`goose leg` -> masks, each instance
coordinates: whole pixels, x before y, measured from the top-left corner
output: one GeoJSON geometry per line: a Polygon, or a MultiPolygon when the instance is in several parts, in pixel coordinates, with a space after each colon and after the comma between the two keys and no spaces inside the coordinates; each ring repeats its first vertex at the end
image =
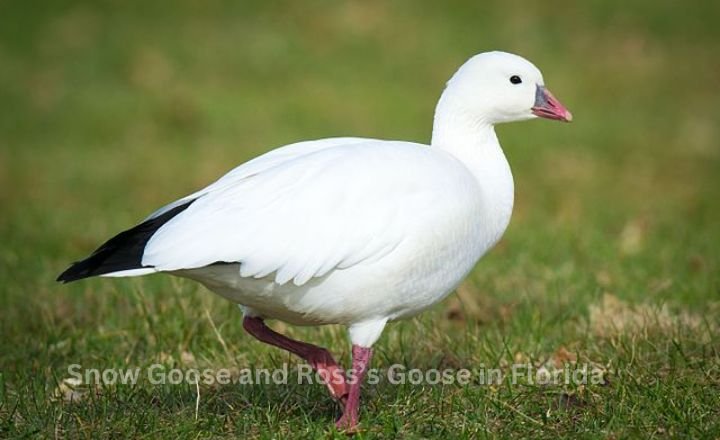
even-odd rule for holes
{"type": "Polygon", "coordinates": [[[367,372],[372,355],[372,349],[369,347],[364,347],[353,343],[352,350],[352,368],[349,380],[349,386],[350,388],[343,414],[336,424],[337,428],[343,430],[352,431],[357,427],[359,420],[359,409],[361,385],[367,372]]]}
{"type": "Polygon", "coordinates": [[[343,370],[337,363],[329,352],[324,348],[292,339],[276,332],[267,326],[261,318],[246,316],[243,321],[243,326],[246,331],[260,341],[288,351],[307,361],[318,373],[328,388],[332,397],[344,403],[348,394],[343,370]]]}

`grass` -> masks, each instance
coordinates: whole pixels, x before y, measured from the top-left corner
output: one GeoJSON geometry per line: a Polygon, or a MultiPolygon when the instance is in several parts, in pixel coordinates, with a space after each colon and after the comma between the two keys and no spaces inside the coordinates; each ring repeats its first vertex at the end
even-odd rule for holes
{"type": "MultiPolygon", "coordinates": [[[[191,283],[160,276],[128,280],[93,280],[61,287],[53,279],[67,264],[164,203],[200,187],[242,161],[289,141],[346,134],[427,141],[433,110],[444,80],[472,53],[497,48],[524,54],[543,69],[548,86],[577,116],[572,125],[535,122],[498,128],[516,179],[517,201],[512,223],[500,245],[485,257],[455,296],[415,319],[389,326],[376,346],[375,367],[499,369],[507,374],[513,363],[549,364],[562,361],[593,366],[603,372],[605,385],[545,386],[529,383],[446,385],[393,385],[383,382],[365,388],[360,438],[501,437],[549,438],[720,437],[720,227],[720,143],[718,6],[717,2],[613,1],[529,5],[525,2],[297,2],[280,6],[270,2],[69,2],[17,2],[0,5],[0,311],[0,437],[269,438],[342,436],[330,428],[339,411],[320,386],[286,385],[125,385],[80,388],[74,402],[62,397],[71,364],[92,368],[147,368],[156,363],[177,368],[272,368],[299,362],[244,335],[237,308],[191,283]]],[[[276,325],[290,335],[327,346],[348,365],[349,349],[343,328],[302,329],[276,325]]]]}

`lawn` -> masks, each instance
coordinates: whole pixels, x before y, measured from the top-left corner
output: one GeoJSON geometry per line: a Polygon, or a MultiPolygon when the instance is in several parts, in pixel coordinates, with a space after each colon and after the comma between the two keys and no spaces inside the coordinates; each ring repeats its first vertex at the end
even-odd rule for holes
{"type": "MultiPolygon", "coordinates": [[[[570,125],[538,121],[499,127],[498,133],[515,175],[516,204],[511,224],[501,243],[480,262],[456,294],[416,319],[390,325],[375,347],[374,368],[473,370],[471,381],[463,384],[367,384],[358,438],[580,438],[720,437],[720,203],[720,2],[651,1],[455,2],[244,2],[183,0],[171,2],[2,2],[0,11],[0,437],[265,438],[344,437],[331,427],[340,410],[320,385],[149,383],[69,386],[70,366],[101,370],[114,368],[225,369],[236,375],[245,369],[300,367],[298,359],[261,344],[244,333],[238,308],[193,283],[164,276],[57,284],[54,277],[114,233],[134,224],[159,206],[207,184],[237,164],[293,140],[345,135],[429,141],[434,106],[445,81],[466,58],[479,51],[500,49],[525,55],[542,69],[549,88],[572,110],[576,120],[570,125]],[[591,368],[602,380],[597,383],[543,383],[512,379],[512,365],[529,365],[531,370],[591,368]],[[499,383],[482,383],[484,368],[501,371],[499,383]]],[[[298,328],[272,323],[288,335],[327,346],[348,366],[349,346],[343,327],[298,328]]]]}

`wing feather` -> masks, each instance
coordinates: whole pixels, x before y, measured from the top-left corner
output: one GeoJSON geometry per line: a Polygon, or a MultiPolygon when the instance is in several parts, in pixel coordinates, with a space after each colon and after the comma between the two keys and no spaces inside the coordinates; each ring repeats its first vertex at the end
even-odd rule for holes
{"type": "Polygon", "coordinates": [[[311,145],[292,152],[278,150],[241,166],[205,189],[193,194],[195,201],[189,208],[163,226],[147,243],[142,263],[154,266],[159,272],[199,268],[218,262],[240,262],[240,276],[261,278],[274,274],[274,280],[280,284],[291,282],[301,285],[334,269],[345,269],[363,262],[381,258],[399,245],[414,214],[428,204],[443,198],[442,191],[422,178],[422,173],[433,173],[433,161],[424,160],[430,149],[412,143],[352,139],[338,145],[311,145]],[[398,171],[397,161],[411,167],[410,171],[398,171]]]}

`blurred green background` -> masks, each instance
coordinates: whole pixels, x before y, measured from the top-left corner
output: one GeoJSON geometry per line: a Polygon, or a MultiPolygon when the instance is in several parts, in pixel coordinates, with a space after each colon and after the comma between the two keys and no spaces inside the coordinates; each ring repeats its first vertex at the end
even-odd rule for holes
{"type": "MultiPolygon", "coordinates": [[[[158,277],[132,281],[93,280],[68,286],[55,285],[54,277],[72,261],[87,254],[110,235],[133,224],[160,205],[198,189],[245,160],[291,141],[343,135],[429,142],[434,106],[446,80],[471,54],[496,49],[522,54],[539,66],[551,91],[574,112],[575,120],[570,126],[542,121],[498,127],[498,131],[515,176],[517,200],[513,220],[502,244],[482,261],[468,281],[466,300],[480,305],[463,309],[463,320],[476,322],[485,344],[511,340],[521,352],[550,352],[560,344],[583,350],[596,344],[605,362],[618,350],[566,325],[586,319],[589,307],[608,294],[633,304],[667,305],[716,324],[720,291],[718,272],[720,256],[720,2],[712,1],[456,1],[327,1],[291,2],[182,0],[170,2],[100,1],[0,1],[0,325],[1,433],[51,432],[53,423],[88,434],[71,421],[52,422],[67,409],[48,398],[67,363],[90,355],[100,367],[123,359],[142,364],[153,352],[192,349],[202,353],[215,338],[201,314],[175,304],[180,291],[211,311],[233,338],[244,338],[235,309],[192,285],[158,277]],[[126,359],[128,341],[147,338],[147,328],[132,323],[146,318],[128,291],[143,291],[157,312],[171,314],[175,326],[154,323],[162,336],[126,359]],[[34,395],[40,409],[27,407],[21,396],[34,395]],[[50,350],[59,341],[70,341],[71,349],[50,350]],[[509,303],[517,314],[497,318],[509,303]],[[128,332],[110,342],[101,335],[128,332]],[[529,330],[535,335],[530,343],[520,335],[529,330]],[[190,321],[196,334],[182,330],[190,321]]],[[[691,382],[700,392],[718,389],[717,339],[696,349],[709,370],[689,370],[710,382],[691,382]]],[[[534,433],[519,425],[463,421],[485,433],[534,433]]],[[[282,410],[273,421],[283,426],[324,427],[332,417],[322,412],[284,426],[282,410]]],[[[652,397],[662,404],[644,414],[669,432],[662,397],[652,397]]],[[[567,433],[599,416],[586,407],[579,425],[560,424],[554,434],[567,433]]],[[[633,426],[629,413],[604,427],[611,433],[633,426]]],[[[463,360],[475,359],[471,345],[448,349],[463,360]]],[[[451,300],[430,313],[432,317],[453,317],[451,300]]],[[[692,398],[688,383],[667,394],[692,398]]],[[[346,356],[341,331],[328,336],[346,356]]],[[[399,361],[394,345],[387,343],[386,360],[399,361]]],[[[157,410],[157,420],[172,418],[175,408],[157,410]]],[[[712,407],[696,394],[698,415],[712,407]]],[[[419,321],[428,339],[435,321],[419,321]]],[[[708,419],[678,418],[701,428],[708,419]]],[[[495,417],[515,420],[516,414],[500,409],[495,417]]],[[[158,420],[157,433],[178,433],[158,420]]],[[[236,351],[260,348],[243,339],[236,351]]],[[[641,424],[633,432],[645,435],[656,431],[641,424]]],[[[236,432],[222,424],[206,432],[236,432]]],[[[82,412],[87,427],[98,421],[82,412]]],[[[655,344],[647,356],[664,351],[655,344]]],[[[117,419],[123,411],[106,410],[117,419]]],[[[315,333],[298,331],[310,340],[315,333]]]]}

